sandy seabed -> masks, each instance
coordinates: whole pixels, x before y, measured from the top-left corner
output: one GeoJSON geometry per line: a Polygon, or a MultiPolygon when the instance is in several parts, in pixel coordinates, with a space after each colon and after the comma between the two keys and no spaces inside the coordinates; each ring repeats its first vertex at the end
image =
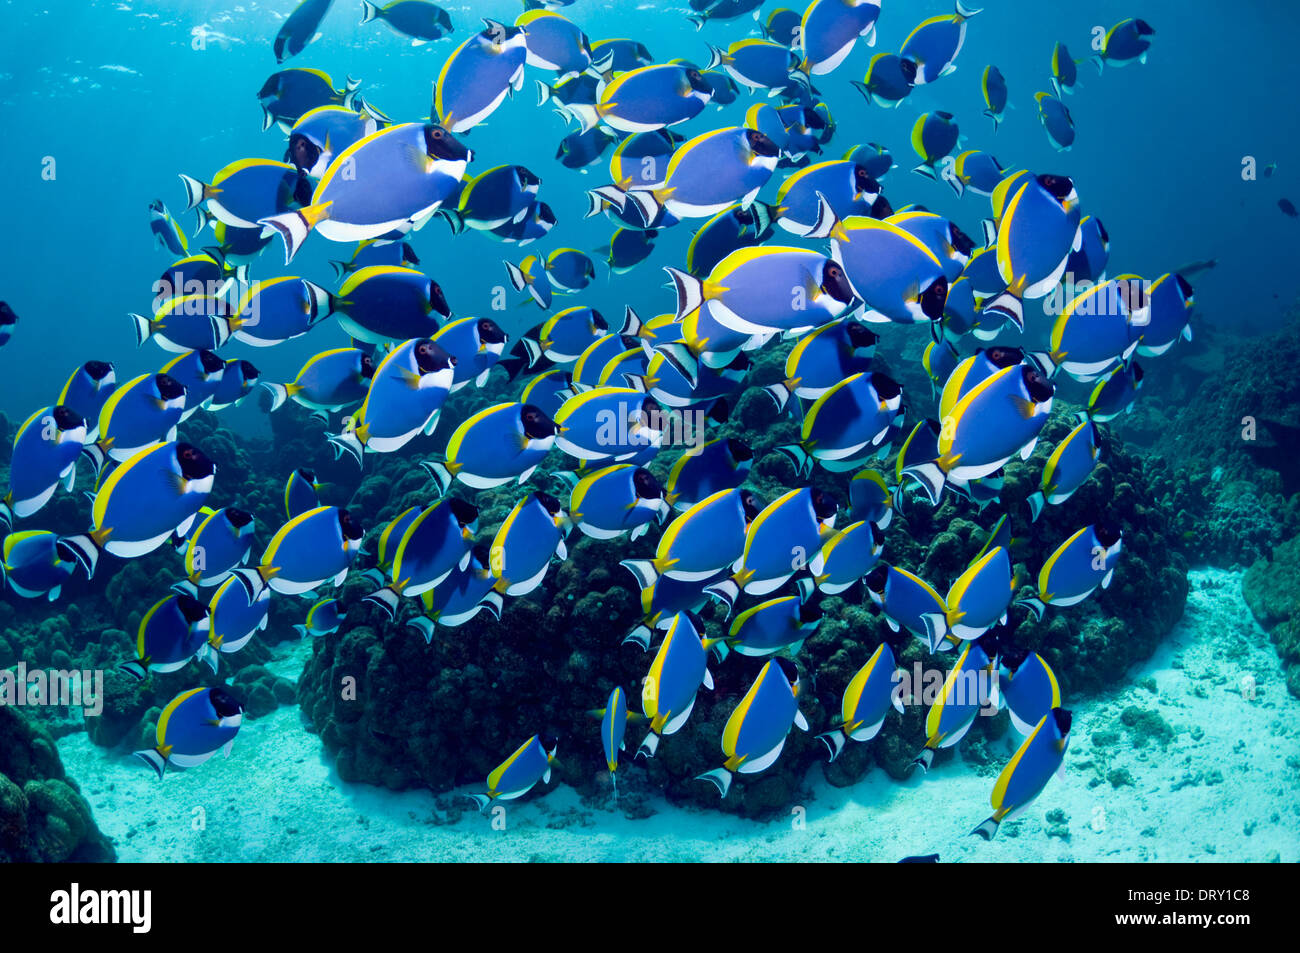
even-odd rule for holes
{"type": "MultiPolygon", "coordinates": [[[[169,772],[163,783],[128,753],[97,749],[83,732],[60,739],[59,750],[68,773],[77,780],[122,861],[779,861],[896,860],[907,855],[936,852],[946,861],[1300,861],[1300,701],[1287,693],[1276,653],[1241,598],[1240,573],[1199,569],[1190,574],[1191,591],[1184,617],[1150,661],[1133,669],[1126,688],[1104,696],[1065,700],[1076,716],[1064,776],[1053,780],[1020,820],[1005,823],[992,843],[968,835],[986,815],[997,768],[952,760],[902,784],[877,769],[852,788],[834,788],[811,771],[812,797],[783,817],[761,823],[659,802],[650,818],[631,820],[616,810],[587,804],[569,787],[540,788],[506,807],[503,830],[472,810],[446,809],[456,799],[423,792],[396,793],[342,781],[292,705],[244,726],[229,760],[218,757],[191,772],[169,772]],[[1156,712],[1172,731],[1162,745],[1159,721],[1134,712],[1156,712]]],[[[286,677],[296,677],[309,646],[301,645],[271,667],[286,677]]],[[[1020,737],[1009,730],[1002,740],[1008,758],[1020,737]]]]}

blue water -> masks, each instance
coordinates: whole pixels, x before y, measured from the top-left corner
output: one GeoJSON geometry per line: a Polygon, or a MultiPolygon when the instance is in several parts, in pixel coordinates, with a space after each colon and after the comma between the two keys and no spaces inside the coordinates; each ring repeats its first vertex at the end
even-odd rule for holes
{"type": "MultiPolygon", "coordinates": [[[[887,145],[901,167],[912,161],[908,135],[919,112],[941,109],[955,113],[970,147],[990,150],[1006,164],[1075,175],[1088,210],[1104,219],[1112,239],[1112,273],[1159,274],[1195,259],[1218,258],[1219,266],[1196,282],[1197,306],[1247,335],[1276,325],[1299,280],[1290,263],[1300,224],[1277,211],[1278,197],[1300,198],[1296,167],[1300,133],[1284,105],[1292,78],[1291,41],[1300,11],[1281,1],[1232,4],[1112,0],[1048,6],[1034,0],[991,0],[970,26],[955,74],[915,91],[897,111],[870,107],[847,83],[862,76],[872,53],[896,49],[921,18],[952,12],[946,0],[884,4],[875,51],[863,46],[819,85],[839,126],[828,156],[867,140],[887,145]],[[1092,29],[1141,14],[1158,29],[1149,61],[1099,75],[1084,63],[1077,94],[1067,98],[1079,135],[1072,152],[1055,153],[1038,122],[1032,94],[1048,88],[1051,47],[1061,39],[1079,59],[1087,55],[1092,29]],[[988,62],[1002,69],[1015,105],[996,134],[981,112],[980,76],[988,62]],[[1273,178],[1243,182],[1242,158],[1280,163],[1273,178]]],[[[0,5],[0,99],[6,130],[0,172],[4,185],[3,296],[28,323],[0,355],[6,374],[0,408],[13,419],[50,400],[75,366],[91,357],[112,359],[121,381],[162,364],[158,350],[137,348],[126,313],[147,309],[152,281],[171,259],[149,235],[148,202],[161,197],[178,216],[185,203],[177,172],[203,178],[238,157],[283,155],[280,131],[261,132],[256,92],[276,67],[270,45],[283,16],[297,4],[60,0],[40,5],[8,0],[0,5]],[[46,156],[57,162],[54,181],[41,178],[46,156]],[[208,35],[203,50],[193,49],[195,29],[208,35]]],[[[427,118],[432,84],[445,57],[483,15],[513,22],[519,3],[491,1],[448,6],[458,31],[450,38],[415,49],[381,23],[359,26],[359,5],[337,2],[323,22],[323,36],[287,65],[323,68],[340,87],[347,74],[364,80],[364,94],[396,120],[427,118]]],[[[583,220],[583,190],[604,183],[608,157],[581,174],[553,161],[563,122],[548,109],[536,109],[531,67],[525,89],[467,137],[479,170],[504,162],[524,164],[544,178],[543,191],[560,221],[540,250],[567,245],[591,250],[609,239],[605,219],[583,220]]],[[[750,18],[709,23],[699,34],[684,18],[685,4],[579,2],[567,10],[593,40],[611,36],[642,37],[659,62],[681,56],[704,62],[707,42],[722,46],[756,29],[750,18]]],[[[456,241],[436,220],[413,238],[414,248],[459,315],[487,312],[492,288],[505,282],[499,259],[518,251],[473,234],[456,241]]],[[[672,306],[659,265],[680,263],[690,227],[662,232],[655,254],[634,273],[592,288],[583,300],[613,315],[627,302],[650,315],[672,306]]],[[[926,204],[976,236],[988,204],[896,168],[886,182],[887,194],[926,204]]],[[[249,356],[270,379],[288,379],[311,353],[345,342],[341,331],[327,325],[270,351],[232,343],[226,356],[249,356]]],[[[327,260],[340,250],[313,238],[290,272],[328,284],[327,260]]],[[[711,106],[689,129],[741,122],[749,97],[720,112],[711,106]]],[[[259,275],[283,273],[276,245],[259,263],[259,275]]],[[[226,424],[257,427],[258,415],[242,407],[226,424]]]]}

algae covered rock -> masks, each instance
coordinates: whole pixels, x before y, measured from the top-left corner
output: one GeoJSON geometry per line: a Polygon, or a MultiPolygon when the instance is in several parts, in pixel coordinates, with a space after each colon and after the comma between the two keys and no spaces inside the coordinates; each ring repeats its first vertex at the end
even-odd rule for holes
{"type": "Polygon", "coordinates": [[[1300,538],[1294,538],[1274,548],[1271,560],[1260,559],[1247,570],[1242,581],[1243,596],[1259,623],[1269,630],[1284,667],[1289,691],[1300,698],[1300,538]]]}

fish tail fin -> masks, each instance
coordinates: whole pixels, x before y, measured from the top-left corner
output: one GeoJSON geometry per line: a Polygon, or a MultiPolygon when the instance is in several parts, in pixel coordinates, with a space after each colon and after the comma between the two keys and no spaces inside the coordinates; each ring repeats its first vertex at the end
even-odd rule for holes
{"type": "Polygon", "coordinates": [[[1039,597],[1027,597],[1027,598],[1015,600],[1014,605],[1029,609],[1034,615],[1037,621],[1041,621],[1045,612],[1046,605],[1039,597]]]}
{"type": "Polygon", "coordinates": [[[830,754],[829,761],[834,762],[840,754],[846,743],[846,736],[842,728],[818,734],[816,737],[826,744],[830,754]]]}
{"type": "Polygon", "coordinates": [[[631,201],[641,216],[645,225],[648,226],[655,222],[661,213],[662,205],[658,192],[650,190],[633,190],[626,193],[626,200],[631,201]]]}
{"type": "Polygon", "coordinates": [[[354,430],[345,430],[338,434],[327,435],[327,440],[334,451],[335,459],[339,459],[344,451],[350,454],[356,461],[359,467],[362,465],[364,447],[354,430]]]}
{"type": "Polygon", "coordinates": [[[232,574],[244,589],[250,606],[255,602],[266,588],[266,582],[260,570],[256,568],[235,569],[232,574]]]}
{"type": "Polygon", "coordinates": [[[739,585],[733,577],[705,588],[703,591],[722,604],[725,610],[724,618],[729,617],[740,594],[741,590],[739,585]]]}
{"type": "Polygon", "coordinates": [[[385,586],[364,597],[362,601],[371,603],[379,607],[386,615],[390,622],[395,621],[400,601],[400,595],[393,586],[385,586]]]}
{"type": "MultiPolygon", "coordinates": [[[[706,44],[709,50],[709,61],[705,68],[707,70],[715,69],[719,66],[727,64],[732,58],[723,50],[710,44],[706,44]]],[[[698,29],[704,24],[701,18],[697,28],[698,29]]]]}
{"type": "Polygon", "coordinates": [[[1099,76],[1103,73],[1103,58],[1099,55],[1094,55],[1088,58],[1091,63],[1095,66],[1099,76]]]}
{"type": "Polygon", "coordinates": [[[166,763],[166,759],[155,749],[147,749],[133,752],[134,756],[140,759],[150,766],[156,773],[159,780],[163,780],[166,763]]]}
{"type": "Polygon", "coordinates": [[[140,660],[132,660],[119,665],[119,670],[137,680],[142,681],[146,678],[147,672],[147,662],[140,660]]]}
{"type": "Polygon", "coordinates": [[[378,6],[368,0],[362,0],[363,11],[362,12],[362,19],[359,25],[363,25],[382,17],[378,6]]]}
{"type": "Polygon", "coordinates": [[[974,7],[968,3],[964,3],[963,0],[956,0],[955,5],[955,13],[959,20],[964,20],[975,16],[982,12],[983,8],[974,7]]]}
{"type": "Polygon", "coordinates": [[[971,833],[972,836],[977,835],[987,841],[992,840],[998,830],[1000,822],[996,818],[996,816],[990,816],[978,825],[971,833]]]}
{"type": "Polygon", "coordinates": [[[313,205],[308,205],[296,210],[259,220],[258,224],[265,226],[263,234],[268,234],[272,230],[279,234],[285,245],[285,265],[289,263],[297,253],[306,237],[317,224],[328,217],[329,202],[313,205]]]}
{"type": "Polygon", "coordinates": [[[620,213],[625,209],[628,198],[628,192],[616,184],[613,183],[588,191],[589,207],[586,217],[591,217],[603,211],[603,202],[607,202],[618,209],[620,213]]]}
{"type": "Polygon", "coordinates": [[[1031,522],[1036,522],[1040,515],[1045,505],[1045,496],[1040,490],[1027,497],[1027,503],[1030,508],[1031,514],[1031,522]]]}
{"type": "Polygon", "coordinates": [[[440,208],[437,213],[441,217],[446,221],[453,236],[462,234],[466,229],[464,216],[458,209],[440,208]]]}
{"type": "Polygon", "coordinates": [[[564,110],[578,122],[581,133],[589,132],[598,125],[601,115],[599,105],[582,103],[569,103],[564,105],[564,110]]]}
{"type": "Polygon", "coordinates": [[[298,632],[300,638],[305,639],[311,634],[305,624],[293,624],[293,629],[298,632]]]}
{"type": "Polygon", "coordinates": [[[93,578],[100,551],[100,547],[91,534],[80,534],[73,536],[60,538],[56,543],[56,550],[60,558],[66,561],[75,561],[86,573],[88,579],[93,578]]]}
{"type": "Polygon", "coordinates": [[[184,174],[178,174],[185,188],[187,199],[186,210],[194,209],[205,200],[221,192],[221,190],[199,180],[184,174]]]}
{"type": "Polygon", "coordinates": [[[1058,370],[1059,366],[1052,352],[1046,351],[1034,351],[1028,352],[1027,356],[1038,368],[1046,377],[1054,377],[1058,370]]]}
{"type": "Polygon", "coordinates": [[[329,263],[335,275],[336,280],[341,282],[346,276],[349,270],[348,263],[331,259],[329,263]]]}
{"type": "Polygon", "coordinates": [[[441,461],[424,461],[419,465],[428,472],[438,486],[440,497],[445,496],[451,486],[455,476],[451,468],[441,461]]]}
{"type": "Polygon", "coordinates": [[[818,191],[816,195],[818,200],[818,210],[814,223],[810,229],[803,237],[817,240],[831,238],[838,228],[842,233],[841,223],[833,208],[822,192],[818,191]]]}
{"type": "Polygon", "coordinates": [[[721,799],[727,796],[733,777],[732,772],[724,768],[719,768],[712,771],[696,776],[696,780],[702,780],[707,781],[715,785],[719,792],[721,799]]]}
{"type": "Polygon", "coordinates": [[[0,501],[0,535],[7,535],[12,529],[15,516],[8,502],[0,501]]]}
{"type": "Polygon", "coordinates": [[[516,291],[523,291],[526,287],[528,283],[526,278],[521,269],[510,261],[502,261],[505,267],[512,286],[516,291]]]}
{"type": "Polygon", "coordinates": [[[924,772],[928,773],[933,761],[935,750],[927,746],[920,751],[910,764],[909,767],[920,767],[924,772]]]}
{"type": "Polygon", "coordinates": [[[540,107],[550,100],[553,94],[553,90],[551,86],[540,80],[535,80],[536,84],[538,96],[537,106],[540,107]]]}
{"type": "Polygon", "coordinates": [[[652,730],[647,735],[638,748],[635,757],[644,757],[648,759],[655,756],[660,740],[660,736],[652,730]]]}
{"type": "Polygon", "coordinates": [[[637,313],[630,305],[626,305],[625,309],[623,322],[618,333],[625,335],[643,337],[644,323],[637,313]]]}
{"type": "Polygon", "coordinates": [[[137,338],[137,346],[140,346],[154,334],[154,324],[150,319],[140,314],[131,312],[133,313],[128,313],[128,318],[132,321],[134,330],[137,338]]]}
{"type": "Polygon", "coordinates": [[[290,394],[289,385],[266,381],[261,381],[258,383],[270,393],[270,405],[269,410],[272,412],[279,409],[285,402],[290,394]]]}
{"type": "Polygon", "coordinates": [[[763,392],[773,399],[776,404],[779,413],[784,413],[790,400],[794,394],[795,381],[791,378],[787,380],[762,388],[763,392]]]}
{"type": "Polygon", "coordinates": [[[983,313],[1001,315],[1005,321],[1009,321],[1016,326],[1018,330],[1023,331],[1024,325],[1024,307],[1020,295],[1010,288],[1000,293],[989,303],[984,306],[983,313]]]}
{"type": "Polygon", "coordinates": [[[922,625],[925,627],[931,653],[936,652],[949,630],[948,619],[944,613],[934,612],[936,613],[922,613],[921,618],[922,625]]]}
{"type": "Polygon", "coordinates": [[[701,31],[703,28],[706,21],[706,17],[699,14],[687,14],[686,19],[694,25],[697,31],[701,31]]]}
{"type": "Polygon", "coordinates": [[[803,447],[797,444],[778,446],[775,450],[790,459],[795,467],[797,477],[811,475],[813,467],[813,458],[803,447]]]}
{"type": "Polygon", "coordinates": [[[635,578],[640,588],[644,590],[653,587],[660,575],[653,560],[637,559],[621,560],[620,565],[627,569],[635,578]]]}
{"type": "Polygon", "coordinates": [[[911,478],[918,483],[932,506],[938,505],[946,480],[946,475],[938,463],[933,461],[908,467],[903,470],[903,475],[911,478]]]}
{"type": "Polygon", "coordinates": [[[427,644],[431,644],[436,627],[434,620],[425,615],[418,615],[406,621],[407,626],[415,629],[422,634],[427,644]]]}
{"type": "Polygon", "coordinates": [[[707,297],[707,287],[704,281],[683,271],[670,267],[664,267],[673,282],[676,293],[676,320],[680,322],[696,312],[704,303],[707,297]]]}
{"type": "Polygon", "coordinates": [[[481,813],[485,813],[491,801],[490,796],[485,794],[468,794],[464,795],[475,803],[481,813]]]}
{"type": "Polygon", "coordinates": [[[933,180],[938,180],[938,174],[932,165],[925,163],[921,163],[913,168],[911,171],[933,180]]]}
{"type": "Polygon", "coordinates": [[[630,630],[623,639],[622,644],[627,644],[630,642],[639,645],[643,651],[648,650],[652,636],[652,632],[649,626],[644,623],[639,623],[630,630]]]}
{"type": "Polygon", "coordinates": [[[693,388],[698,384],[699,367],[699,360],[691,351],[688,346],[680,342],[674,342],[658,346],[655,350],[663,356],[666,362],[687,380],[693,388]]]}

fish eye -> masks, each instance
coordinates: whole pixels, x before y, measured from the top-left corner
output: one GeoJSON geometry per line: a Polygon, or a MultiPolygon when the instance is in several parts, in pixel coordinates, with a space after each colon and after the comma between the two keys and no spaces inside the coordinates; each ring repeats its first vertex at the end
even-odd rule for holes
{"type": "Polygon", "coordinates": [[[729,438],[727,446],[729,451],[734,460],[738,462],[748,461],[753,459],[753,452],[749,445],[742,441],[736,438],[729,438]]]}
{"type": "Polygon", "coordinates": [[[84,425],[84,420],[69,407],[62,405],[57,405],[53,411],[53,417],[59,429],[64,431],[84,425]]]}
{"type": "Polygon", "coordinates": [[[1062,708],[1052,709],[1052,715],[1060,733],[1064,735],[1068,734],[1070,730],[1072,722],[1072,711],[1062,708]]]}
{"type": "Polygon", "coordinates": [[[1094,532],[1099,542],[1108,549],[1119,541],[1122,534],[1119,526],[1107,517],[1100,517],[1094,525],[1094,532]]]}
{"type": "Polygon", "coordinates": [[[885,400],[890,400],[901,395],[901,386],[892,378],[879,371],[870,374],[870,383],[880,397],[885,400]]]}
{"type": "Polygon", "coordinates": [[[774,661],[786,679],[792,686],[797,683],[799,679],[797,666],[792,660],[779,656],[774,661]]]}
{"type": "Polygon", "coordinates": [[[360,363],[363,376],[367,377],[372,376],[374,367],[373,358],[367,354],[363,354],[360,363]]]}
{"type": "Polygon", "coordinates": [[[99,380],[103,379],[112,369],[112,365],[106,362],[96,360],[92,360],[85,363],[84,368],[86,372],[92,379],[99,380]]]}
{"type": "Polygon", "coordinates": [[[1024,355],[1022,349],[1006,346],[994,346],[985,352],[986,357],[994,366],[1002,368],[1009,367],[1019,364],[1023,361],[1024,355]]]}
{"type": "Polygon", "coordinates": [[[534,495],[538,502],[546,509],[548,513],[555,514],[559,512],[561,508],[558,499],[550,494],[543,491],[536,491],[534,495]]]}
{"type": "Polygon", "coordinates": [[[883,593],[887,579],[889,567],[882,563],[875,566],[864,578],[864,584],[873,592],[878,593],[883,593]]]}
{"type": "Polygon", "coordinates": [[[1052,397],[1054,393],[1054,385],[1039,371],[1025,365],[1023,376],[1024,383],[1031,398],[1038,403],[1044,402],[1052,397]]]}
{"type": "Polygon", "coordinates": [[[228,717],[240,714],[242,710],[241,705],[234,695],[224,686],[215,686],[209,690],[209,701],[217,714],[222,717],[228,717]]]}
{"type": "Polygon", "coordinates": [[[225,509],[226,517],[229,522],[237,528],[242,527],[251,522],[253,518],[251,514],[241,509],[232,506],[225,509]]]}

